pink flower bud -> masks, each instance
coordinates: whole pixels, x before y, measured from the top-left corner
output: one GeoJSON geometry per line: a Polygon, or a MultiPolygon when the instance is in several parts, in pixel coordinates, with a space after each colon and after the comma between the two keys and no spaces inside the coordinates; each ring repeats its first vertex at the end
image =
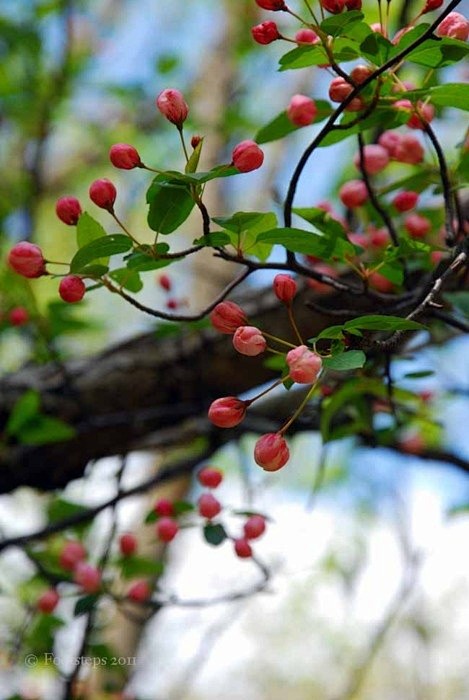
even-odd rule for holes
{"type": "Polygon", "coordinates": [[[154,505],[153,509],[156,514],[161,517],[169,517],[174,515],[174,506],[172,501],[166,498],[160,498],[154,505]]]}
{"type": "Polygon", "coordinates": [[[250,326],[241,326],[235,330],[233,337],[233,345],[239,353],[248,356],[256,356],[264,352],[267,344],[265,339],[261,332],[258,328],[250,326]]]}
{"type": "Polygon", "coordinates": [[[57,217],[63,222],[68,225],[76,225],[82,212],[80,202],[74,197],[65,196],[58,199],[56,203],[55,209],[57,217]]]}
{"type": "Polygon", "coordinates": [[[241,423],[245,416],[246,410],[246,403],[235,397],[225,397],[215,400],[211,405],[208,412],[209,420],[218,427],[225,428],[231,428],[241,423]]]}
{"type": "MultiPolygon", "coordinates": [[[[367,174],[375,174],[381,171],[388,165],[390,158],[387,150],[383,146],[376,144],[371,144],[364,147],[363,152],[364,169],[367,174]]],[[[354,165],[358,168],[360,168],[360,154],[356,154],[354,158],[354,165]]]]}
{"type": "Polygon", "coordinates": [[[39,611],[45,614],[49,614],[54,611],[59,601],[59,596],[57,591],[53,588],[47,590],[38,598],[37,603],[37,607],[39,611]]]}
{"type": "Polygon", "coordinates": [[[133,554],[137,551],[138,544],[135,535],[131,533],[125,533],[120,536],[119,541],[119,549],[123,556],[129,556],[133,554]]]}
{"type": "Polygon", "coordinates": [[[289,377],[295,382],[305,384],[311,384],[315,382],[318,376],[322,366],[322,361],[320,356],[302,344],[288,352],[286,356],[286,361],[289,367],[289,377]]]}
{"type": "Polygon", "coordinates": [[[311,29],[304,28],[306,29],[300,29],[295,35],[295,41],[299,44],[316,44],[320,42],[319,36],[311,29]]]}
{"type": "Polygon", "coordinates": [[[17,327],[24,325],[29,321],[29,313],[24,307],[20,306],[21,307],[16,307],[10,310],[8,317],[9,321],[12,326],[17,327]]]}
{"type": "Polygon", "coordinates": [[[254,451],[254,458],[257,464],[267,471],[276,471],[283,467],[288,461],[290,456],[288,446],[286,441],[280,433],[270,433],[264,435],[257,440],[254,451]]]}
{"type": "Polygon", "coordinates": [[[41,249],[37,245],[24,241],[15,245],[10,251],[8,255],[8,262],[11,268],[17,273],[27,278],[37,278],[46,274],[45,263],[41,249]]]}
{"type": "Polygon", "coordinates": [[[89,189],[89,195],[91,200],[99,207],[107,210],[112,213],[113,211],[113,206],[116,199],[117,193],[116,189],[112,182],[105,178],[96,180],[92,183],[89,189]]]}
{"type": "Polygon", "coordinates": [[[416,213],[414,213],[407,216],[404,221],[404,225],[411,237],[416,238],[421,238],[425,237],[427,233],[431,230],[431,224],[430,220],[423,216],[416,213]]]}
{"type": "Polygon", "coordinates": [[[389,130],[382,133],[378,140],[379,145],[380,145],[387,150],[390,157],[395,159],[395,153],[397,146],[401,144],[402,139],[402,135],[398,132],[389,130]]]}
{"type": "Polygon", "coordinates": [[[376,228],[374,226],[370,233],[370,241],[372,246],[376,248],[380,248],[384,247],[388,245],[390,241],[389,234],[387,230],[383,228],[376,228]]]}
{"type": "Polygon", "coordinates": [[[438,26],[436,30],[436,34],[441,37],[449,37],[454,39],[458,39],[465,42],[469,36],[469,21],[464,16],[457,12],[451,12],[446,16],[438,26]]]}
{"type": "Polygon", "coordinates": [[[70,571],[74,569],[77,563],[83,560],[86,556],[86,551],[83,545],[78,541],[70,540],[65,543],[59,555],[59,565],[63,568],[70,571]]]}
{"type": "Polygon", "coordinates": [[[146,580],[142,579],[134,582],[129,588],[127,593],[127,597],[134,602],[141,603],[145,602],[149,600],[151,596],[151,588],[149,584],[146,580]]]}
{"type": "Polygon", "coordinates": [[[297,292],[297,285],[295,281],[291,276],[284,274],[279,274],[275,276],[273,283],[273,289],[275,294],[279,300],[288,305],[291,303],[297,292]]]}
{"type": "Polygon", "coordinates": [[[315,119],[318,111],[314,100],[306,96],[298,94],[292,97],[286,111],[288,119],[295,125],[300,127],[310,125],[315,119]]]}
{"type": "Polygon", "coordinates": [[[382,293],[391,293],[394,289],[394,285],[389,279],[377,272],[373,272],[368,278],[369,284],[376,290],[382,293]]]}
{"type": "Polygon", "coordinates": [[[217,498],[211,493],[202,494],[198,500],[198,510],[200,515],[205,518],[210,520],[217,516],[221,511],[221,505],[217,498]]]}
{"type": "Polygon", "coordinates": [[[181,129],[184,122],[187,118],[189,111],[188,105],[186,103],[182,94],[179,90],[170,88],[162,91],[158,96],[156,102],[157,107],[163,116],[171,122],[176,125],[178,129],[181,129]]]}
{"type": "Polygon", "coordinates": [[[345,0],[320,0],[320,3],[324,9],[333,14],[337,14],[341,13],[345,6],[345,0]]]}
{"type": "Polygon", "coordinates": [[[238,327],[246,325],[248,321],[243,309],[233,302],[225,301],[218,304],[217,305],[210,314],[210,321],[215,329],[222,333],[229,334],[233,334],[238,327]]]}
{"type": "Polygon", "coordinates": [[[65,302],[74,303],[81,301],[86,291],[86,287],[82,279],[75,275],[68,275],[61,280],[59,287],[59,295],[65,302]]]}
{"type": "Polygon", "coordinates": [[[396,195],[392,201],[395,208],[400,212],[404,212],[413,209],[416,205],[419,199],[419,193],[412,191],[402,191],[396,195]]]}
{"type": "Polygon", "coordinates": [[[101,572],[93,565],[80,561],[75,567],[73,576],[74,580],[85,592],[90,594],[98,591],[101,585],[101,572]]]}
{"type": "Polygon", "coordinates": [[[169,276],[165,274],[162,274],[158,279],[158,283],[161,288],[166,291],[170,291],[172,286],[171,280],[169,276]]]}
{"type": "Polygon", "coordinates": [[[266,21],[262,23],[251,28],[251,33],[254,40],[258,43],[262,45],[266,45],[271,43],[281,38],[281,36],[278,30],[276,23],[272,21],[266,21]]]}
{"type": "Polygon", "coordinates": [[[191,145],[193,149],[197,148],[197,146],[201,143],[202,139],[202,137],[198,135],[195,135],[191,137],[191,145]]]}
{"type": "Polygon", "coordinates": [[[109,156],[111,163],[116,167],[122,169],[132,169],[136,167],[141,167],[142,163],[138,151],[131,145],[123,143],[118,143],[111,146],[109,156]]]}
{"type": "Polygon", "coordinates": [[[422,11],[422,14],[424,14],[439,8],[443,4],[444,0],[427,0],[425,5],[422,11]]]}
{"type": "Polygon", "coordinates": [[[197,475],[197,479],[202,486],[209,488],[216,488],[222,483],[223,479],[223,472],[219,469],[211,467],[204,467],[199,471],[197,475]]]}
{"type": "Polygon", "coordinates": [[[170,517],[163,517],[156,523],[156,532],[158,539],[166,543],[168,543],[174,539],[177,534],[179,530],[179,526],[176,520],[170,517]]]}
{"type": "Polygon", "coordinates": [[[287,7],[284,0],[255,0],[257,5],[261,8],[272,11],[283,11],[287,9],[287,7]]]}
{"type": "Polygon", "coordinates": [[[232,164],[241,172],[248,172],[260,168],[264,160],[264,154],[262,150],[253,140],[244,140],[235,147],[232,152],[232,164]]]}
{"type": "Polygon", "coordinates": [[[420,164],[424,158],[424,151],[423,147],[417,139],[411,134],[404,134],[396,146],[394,150],[393,158],[400,162],[410,164],[420,164]]]}
{"type": "Polygon", "coordinates": [[[349,208],[355,208],[364,204],[368,198],[368,192],[365,183],[361,180],[350,180],[341,187],[339,191],[339,197],[344,205],[349,208]]]}

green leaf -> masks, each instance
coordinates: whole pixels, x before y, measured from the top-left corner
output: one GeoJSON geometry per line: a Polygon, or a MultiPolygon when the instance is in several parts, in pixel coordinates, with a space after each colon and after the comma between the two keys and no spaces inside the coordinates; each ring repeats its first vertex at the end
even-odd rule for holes
{"type": "Polygon", "coordinates": [[[343,339],[343,326],[339,325],[335,325],[327,328],[320,332],[318,336],[309,340],[308,342],[314,342],[321,339],[343,339]]]}
{"type": "Polygon", "coordinates": [[[26,634],[26,647],[32,651],[36,656],[50,652],[53,647],[55,634],[57,630],[65,624],[63,620],[54,615],[48,614],[39,614],[34,620],[31,625],[28,626],[26,634]]]}
{"type": "Polygon", "coordinates": [[[334,393],[323,405],[320,422],[321,426],[321,433],[324,443],[351,433],[352,430],[357,430],[360,425],[362,425],[362,420],[356,414],[359,409],[355,409],[355,405],[360,396],[368,394],[373,396],[382,397],[386,396],[386,389],[380,381],[363,377],[356,377],[349,380],[338,389],[334,393]],[[348,416],[351,420],[348,427],[345,432],[343,428],[336,434],[332,431],[332,422],[336,415],[344,409],[348,409],[353,414],[348,416]]]}
{"type": "Polygon", "coordinates": [[[162,562],[157,560],[146,558],[139,556],[129,556],[127,557],[121,557],[117,563],[121,570],[121,574],[124,579],[129,579],[141,577],[156,577],[162,574],[164,567],[162,562]]]}
{"type": "MultiPolygon", "coordinates": [[[[326,52],[322,46],[317,45],[315,46],[301,46],[294,49],[281,57],[279,63],[280,65],[279,72],[326,64],[329,62],[326,52]]],[[[360,55],[359,43],[348,40],[339,39],[334,42],[334,57],[337,62],[343,62],[353,60],[360,55]]]]}
{"type": "Polygon", "coordinates": [[[166,235],[171,233],[179,227],[189,216],[193,208],[195,203],[188,186],[175,180],[170,181],[163,175],[158,175],[153,181],[147,192],[146,201],[150,205],[147,220],[149,225],[152,230],[166,235]]]}
{"type": "Polygon", "coordinates": [[[78,599],[75,605],[74,612],[74,617],[77,617],[87,613],[91,612],[95,606],[99,598],[99,594],[89,594],[78,599]]]}
{"type": "Polygon", "coordinates": [[[196,172],[199,163],[201,152],[203,145],[203,138],[201,138],[195,149],[193,151],[185,167],[185,173],[192,173],[196,172]]]}
{"type": "Polygon", "coordinates": [[[434,375],[436,373],[432,370],[421,370],[423,371],[410,372],[405,374],[404,377],[408,379],[417,379],[426,378],[434,375]]]}
{"type": "Polygon", "coordinates": [[[360,49],[363,56],[375,64],[381,64],[386,62],[393,46],[389,41],[378,32],[371,32],[360,45],[360,49]]]}
{"type": "Polygon", "coordinates": [[[367,315],[348,321],[344,325],[344,330],[354,329],[378,331],[418,330],[425,329],[425,326],[415,321],[405,319],[400,317],[380,315],[367,315]]]}
{"type": "Polygon", "coordinates": [[[211,247],[215,247],[224,246],[231,243],[231,237],[226,233],[217,231],[201,237],[193,241],[193,245],[201,245],[211,247]]]}
{"type": "MultiPolygon", "coordinates": [[[[270,142],[281,138],[303,127],[299,127],[295,125],[289,120],[285,111],[277,115],[273,120],[258,131],[255,137],[255,141],[259,144],[270,142]]],[[[322,100],[315,100],[318,112],[313,124],[319,123],[325,119],[331,114],[333,110],[329,102],[322,100]]]]}
{"type": "Polygon", "coordinates": [[[87,265],[81,269],[80,273],[89,277],[100,278],[110,270],[106,265],[96,264],[91,265],[87,265]]]}
{"type": "Polygon", "coordinates": [[[203,532],[206,542],[214,546],[218,546],[223,543],[224,540],[227,539],[227,535],[223,525],[219,524],[214,524],[208,523],[203,527],[203,532]]]}
{"type": "Polygon", "coordinates": [[[172,261],[169,259],[158,259],[144,252],[137,251],[128,256],[126,261],[128,269],[136,273],[160,269],[170,265],[172,261]]]}
{"type": "Polygon", "coordinates": [[[352,244],[346,240],[338,239],[335,240],[332,252],[331,247],[330,239],[323,235],[319,235],[314,232],[293,228],[279,228],[273,230],[261,233],[257,238],[257,242],[265,242],[282,245],[288,250],[308,255],[313,255],[320,258],[329,259],[334,256],[342,258],[346,255],[354,255],[355,250],[352,244]]]}
{"type": "Polygon", "coordinates": [[[444,298],[449,301],[451,305],[463,314],[464,316],[469,317],[469,292],[465,291],[461,291],[459,292],[448,292],[444,294],[444,298]]]}
{"type": "Polygon", "coordinates": [[[47,509],[47,514],[49,523],[60,521],[89,511],[85,506],[67,500],[59,497],[51,501],[47,509]]]}
{"type": "Polygon", "coordinates": [[[245,254],[256,257],[263,262],[269,257],[272,247],[271,243],[268,244],[259,240],[258,236],[262,231],[270,230],[277,225],[277,218],[275,214],[271,212],[266,213],[262,212],[238,212],[230,217],[216,217],[212,220],[221,226],[229,232],[230,242],[237,250],[245,254]]]}
{"type": "Polygon", "coordinates": [[[360,22],[364,19],[363,13],[357,10],[351,10],[353,11],[348,11],[342,14],[335,15],[322,21],[320,27],[328,35],[336,37],[345,34],[346,30],[350,30],[354,25],[360,22]]]}
{"type": "Polygon", "coordinates": [[[40,445],[58,442],[67,441],[75,437],[76,433],[74,428],[61,420],[47,416],[40,415],[23,426],[17,437],[22,444],[35,445],[40,445]]]}
{"type": "Polygon", "coordinates": [[[364,352],[359,350],[349,350],[349,351],[336,355],[330,358],[325,358],[323,361],[324,368],[329,370],[340,371],[345,371],[363,367],[366,361],[366,356],[364,352]]]}
{"type": "Polygon", "coordinates": [[[10,414],[5,430],[7,434],[15,436],[19,434],[24,426],[38,415],[40,411],[40,398],[39,393],[33,390],[27,390],[16,402],[10,414]]]}
{"type": "Polygon", "coordinates": [[[119,285],[132,292],[137,293],[143,288],[143,283],[138,272],[134,269],[126,268],[120,268],[111,272],[109,276],[114,280],[118,282],[119,285]]]}
{"type": "Polygon", "coordinates": [[[85,245],[75,255],[72,260],[70,269],[72,273],[81,272],[86,265],[91,262],[101,258],[106,258],[110,256],[127,252],[132,246],[132,242],[128,236],[120,234],[114,234],[98,238],[85,245]]]}
{"type": "Polygon", "coordinates": [[[469,51],[469,47],[464,42],[446,37],[443,39],[435,39],[437,38],[428,39],[406,56],[406,60],[429,68],[440,68],[458,62],[466,57],[469,51]]]}
{"type": "Polygon", "coordinates": [[[79,217],[76,228],[76,239],[78,248],[81,248],[95,240],[106,236],[107,234],[102,225],[86,212],[83,212],[79,217]]]}
{"type": "Polygon", "coordinates": [[[187,501],[174,501],[173,504],[174,512],[176,516],[180,516],[190,512],[194,512],[195,508],[194,504],[187,501]]]}

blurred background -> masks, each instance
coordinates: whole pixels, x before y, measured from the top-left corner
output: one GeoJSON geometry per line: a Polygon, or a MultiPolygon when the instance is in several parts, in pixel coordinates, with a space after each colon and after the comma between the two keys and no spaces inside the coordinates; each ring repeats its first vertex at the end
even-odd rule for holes
{"type": "MultiPolygon", "coordinates": [[[[267,477],[252,464],[253,435],[219,452],[216,463],[227,475],[219,496],[235,508],[257,509],[273,519],[256,551],[273,573],[267,589],[256,595],[215,605],[165,605],[129,642],[125,657],[138,656],[138,665],[124,664],[124,681],[109,682],[109,694],[94,689],[88,697],[115,697],[125,684],[127,697],[158,700],[352,700],[469,700],[466,650],[469,645],[469,573],[465,553],[469,536],[469,479],[461,466],[420,459],[417,454],[365,449],[347,437],[322,448],[317,434],[302,434],[293,441],[293,458],[288,470],[267,477]]],[[[178,137],[155,110],[155,95],[168,86],[182,90],[191,108],[187,133],[206,135],[204,168],[229,161],[232,147],[274,117],[296,92],[326,97],[330,75],[319,69],[277,73],[278,58],[286,51],[281,41],[264,48],[253,43],[249,28],[266,17],[251,0],[173,0],[169,3],[158,0],[2,0],[0,11],[0,244],[3,256],[14,241],[30,240],[40,244],[52,260],[69,260],[76,249],[72,229],[57,220],[53,207],[58,196],[74,195],[110,233],[116,224],[88,200],[88,186],[95,178],[108,177],[117,185],[119,215],[143,242],[148,238],[144,197],[150,174],[115,170],[108,160],[108,147],[117,142],[132,143],[151,167],[181,168],[182,158],[178,137]]],[[[43,277],[32,285],[2,267],[0,274],[0,360],[2,372],[15,371],[25,363],[86,356],[155,326],[154,322],[101,289],[87,295],[86,301],[73,309],[58,301],[57,282],[43,277]],[[31,322],[19,328],[11,325],[8,314],[18,306],[26,308],[31,322]]],[[[397,385],[419,393],[428,405],[417,429],[423,441],[468,462],[469,340],[459,337],[430,347],[424,332],[416,337],[414,350],[394,365],[397,385]]],[[[197,530],[187,530],[171,548],[162,587],[184,600],[204,600],[255,586],[260,572],[249,563],[234,558],[228,547],[209,549],[197,530]]],[[[300,133],[266,147],[266,167],[244,178],[221,179],[207,193],[211,215],[268,207],[278,212],[295,162],[312,135],[300,133]]],[[[329,197],[334,204],[338,187],[352,172],[353,145],[346,141],[321,152],[306,169],[298,195],[299,206],[312,206],[329,197]]],[[[198,310],[231,278],[232,268],[207,256],[172,267],[172,299],[184,307],[198,310]]],[[[32,571],[21,551],[7,551],[0,567],[0,649],[9,647],[25,622],[16,592],[32,571]]],[[[61,698],[57,670],[46,663],[29,670],[19,658],[14,666],[0,650],[0,698],[61,698]]],[[[0,527],[4,537],[44,524],[46,497],[22,489],[0,499],[0,527]]],[[[83,480],[68,485],[65,496],[83,503],[96,503],[113,494],[110,481],[119,469],[118,460],[103,460],[83,480]]],[[[63,617],[69,621],[56,637],[63,669],[67,670],[76,651],[81,628],[63,602],[63,617]]],[[[454,133],[463,133],[462,114],[447,110],[434,126],[449,155],[455,147],[454,133]]],[[[151,473],[156,458],[151,452],[132,455],[122,483],[129,487],[151,473]]],[[[149,271],[140,297],[148,304],[164,309],[169,300],[158,284],[159,275],[149,271]]],[[[137,528],[146,504],[140,497],[119,507],[122,528],[137,528]]],[[[200,223],[194,216],[175,235],[183,247],[200,235],[200,223]]],[[[109,526],[103,513],[87,536],[99,546],[109,526]]],[[[390,8],[396,18],[419,4],[395,1],[390,8]]],[[[378,2],[364,2],[370,23],[378,19],[378,2]]],[[[186,481],[179,489],[197,498],[197,486],[186,481]]],[[[288,35],[293,33],[289,19],[275,17],[288,35]]],[[[273,275],[256,275],[251,285],[265,284],[273,275]]],[[[463,79],[460,68],[448,77],[463,79]]],[[[107,624],[116,625],[109,611],[107,624]]]]}

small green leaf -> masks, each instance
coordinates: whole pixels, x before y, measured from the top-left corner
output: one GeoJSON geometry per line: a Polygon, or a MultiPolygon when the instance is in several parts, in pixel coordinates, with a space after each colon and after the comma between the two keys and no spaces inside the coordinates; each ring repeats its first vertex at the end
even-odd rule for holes
{"type": "Polygon", "coordinates": [[[169,180],[163,175],[158,175],[153,181],[147,192],[146,200],[149,205],[149,210],[147,220],[149,225],[152,230],[166,235],[171,233],[179,227],[189,216],[194,206],[195,202],[188,186],[182,182],[175,180],[169,180]]]}
{"type": "Polygon", "coordinates": [[[76,515],[88,512],[88,509],[84,506],[59,497],[51,501],[47,509],[48,521],[51,523],[72,517],[76,515]]]}
{"type": "Polygon", "coordinates": [[[432,370],[423,370],[421,371],[411,372],[404,375],[405,378],[410,379],[417,379],[426,378],[434,375],[436,373],[432,370]]]}
{"type": "Polygon", "coordinates": [[[157,560],[146,558],[139,556],[129,556],[127,557],[121,557],[117,563],[120,568],[122,577],[125,579],[129,579],[141,577],[156,577],[162,574],[164,567],[162,562],[157,560]]]}
{"type": "Polygon", "coordinates": [[[214,546],[218,546],[223,543],[224,540],[227,539],[227,535],[223,525],[219,524],[214,524],[208,523],[203,527],[203,532],[206,542],[214,546]]]}
{"type": "Polygon", "coordinates": [[[195,506],[191,503],[186,501],[174,501],[173,504],[174,512],[176,516],[180,516],[195,510],[195,506]]]}
{"type": "Polygon", "coordinates": [[[10,414],[5,430],[8,435],[18,435],[23,427],[32,419],[33,419],[39,414],[40,408],[40,400],[39,393],[33,390],[28,390],[16,402],[10,414]]]}
{"type": "Polygon", "coordinates": [[[356,24],[360,22],[364,19],[363,13],[357,10],[351,10],[353,11],[348,11],[342,14],[335,15],[322,21],[320,27],[328,35],[336,37],[346,33],[346,31],[352,28],[356,24]]]}
{"type": "Polygon", "coordinates": [[[172,261],[169,259],[159,259],[143,252],[137,251],[128,256],[126,260],[128,269],[136,273],[160,269],[170,265],[172,261]]]}
{"type": "Polygon", "coordinates": [[[119,269],[112,271],[109,276],[114,280],[118,282],[119,285],[132,292],[137,293],[143,288],[143,283],[138,272],[134,269],[126,268],[119,268],[119,269]]]}
{"type": "Polygon", "coordinates": [[[106,232],[102,225],[86,212],[83,212],[79,217],[76,228],[76,236],[78,248],[81,248],[95,240],[107,236],[106,232]]]}
{"type": "Polygon", "coordinates": [[[96,239],[87,244],[79,250],[72,259],[70,269],[72,273],[81,272],[86,265],[91,262],[101,258],[106,258],[110,256],[127,252],[132,246],[132,242],[128,236],[120,234],[113,234],[96,239]]]}
{"type": "Polygon", "coordinates": [[[415,321],[409,320],[399,317],[380,315],[366,315],[346,322],[344,325],[344,330],[355,329],[378,331],[418,330],[422,330],[426,327],[415,321]]]}
{"type": "Polygon", "coordinates": [[[341,353],[330,358],[325,358],[323,361],[324,368],[329,370],[340,371],[345,371],[363,367],[366,361],[366,356],[364,352],[359,350],[349,350],[349,351],[341,353]]]}
{"type": "Polygon", "coordinates": [[[195,149],[193,151],[185,167],[185,173],[195,173],[197,169],[199,163],[201,152],[203,145],[203,138],[201,138],[195,149]]]}
{"type": "Polygon", "coordinates": [[[75,437],[76,433],[74,428],[61,420],[44,415],[40,415],[23,426],[17,436],[18,440],[23,444],[34,445],[39,445],[67,441],[75,437]]]}
{"type": "Polygon", "coordinates": [[[325,339],[343,339],[343,326],[337,325],[333,326],[327,328],[320,332],[318,336],[307,341],[312,343],[318,340],[325,339]]]}
{"type": "Polygon", "coordinates": [[[308,255],[313,255],[325,259],[329,259],[335,256],[342,258],[346,255],[354,255],[355,249],[351,243],[342,239],[336,239],[332,251],[329,238],[323,235],[319,235],[314,232],[293,228],[279,228],[270,231],[264,232],[258,235],[257,242],[263,242],[282,245],[288,250],[308,255]]]}
{"type": "Polygon", "coordinates": [[[74,617],[77,617],[87,613],[91,612],[95,606],[100,596],[96,594],[90,594],[85,596],[78,599],[75,605],[74,612],[74,617]]]}

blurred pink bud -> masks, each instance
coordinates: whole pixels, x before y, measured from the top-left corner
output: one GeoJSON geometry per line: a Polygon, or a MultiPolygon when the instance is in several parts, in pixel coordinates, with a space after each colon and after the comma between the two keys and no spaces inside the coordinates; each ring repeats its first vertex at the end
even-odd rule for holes
{"type": "Polygon", "coordinates": [[[349,208],[355,208],[364,204],[368,198],[368,192],[365,183],[361,180],[350,180],[341,187],[339,191],[339,197],[344,205],[349,208]]]}
{"type": "Polygon", "coordinates": [[[264,435],[257,440],[254,451],[254,458],[257,464],[267,471],[276,471],[283,467],[288,462],[290,455],[287,443],[283,436],[279,433],[270,433],[264,435]]]}
{"type": "Polygon", "coordinates": [[[55,209],[57,217],[63,222],[68,225],[76,225],[82,212],[81,206],[78,198],[65,196],[58,199],[56,203],[55,209]]]}
{"type": "MultiPolygon", "coordinates": [[[[382,146],[378,144],[371,144],[365,146],[363,150],[363,157],[364,169],[367,174],[376,174],[385,168],[388,164],[390,159],[388,151],[382,146]]],[[[360,155],[359,153],[354,156],[354,165],[359,169],[361,162],[360,155]]]]}
{"type": "Polygon", "coordinates": [[[320,356],[305,346],[301,345],[289,351],[286,356],[286,361],[289,368],[289,377],[295,382],[305,384],[311,384],[315,382],[322,366],[322,361],[320,356]]]}
{"type": "Polygon", "coordinates": [[[28,278],[37,278],[46,274],[45,263],[41,249],[37,245],[23,241],[16,244],[10,251],[8,255],[8,261],[9,265],[16,273],[28,278]]]}
{"type": "Polygon", "coordinates": [[[311,29],[306,28],[304,29],[300,29],[295,35],[295,41],[299,44],[316,44],[320,42],[319,36],[311,29]]]}
{"type": "Polygon", "coordinates": [[[222,333],[229,334],[233,334],[239,326],[243,326],[247,324],[247,318],[243,309],[233,302],[225,301],[218,304],[217,305],[210,314],[210,321],[215,329],[222,333]]]}
{"type": "Polygon", "coordinates": [[[465,42],[469,36],[469,21],[464,16],[457,12],[451,12],[446,16],[438,26],[436,30],[436,34],[441,37],[449,37],[454,39],[458,39],[465,42]]]}
{"type": "Polygon", "coordinates": [[[256,356],[264,352],[267,344],[265,339],[261,332],[258,328],[250,326],[241,326],[235,330],[233,337],[233,345],[239,353],[248,356],[256,356]]]}
{"type": "Polygon", "coordinates": [[[284,274],[279,274],[275,276],[273,283],[273,290],[278,299],[288,305],[291,303],[297,292],[297,285],[295,281],[291,276],[284,274]]]}

